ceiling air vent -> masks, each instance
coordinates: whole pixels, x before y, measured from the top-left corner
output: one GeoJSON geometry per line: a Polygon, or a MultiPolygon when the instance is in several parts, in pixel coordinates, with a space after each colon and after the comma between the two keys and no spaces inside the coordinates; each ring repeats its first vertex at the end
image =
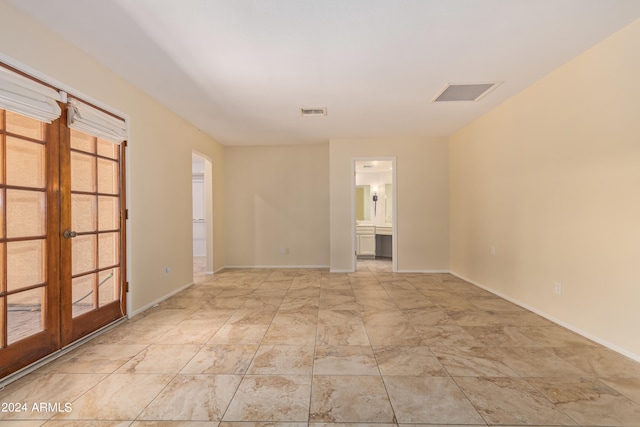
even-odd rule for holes
{"type": "Polygon", "coordinates": [[[447,84],[444,88],[432,101],[433,102],[466,101],[478,101],[498,86],[501,83],[495,82],[491,82],[489,83],[467,84],[447,84]]]}
{"type": "Polygon", "coordinates": [[[327,108],[325,107],[323,108],[300,108],[301,116],[326,116],[327,114],[327,108]]]}

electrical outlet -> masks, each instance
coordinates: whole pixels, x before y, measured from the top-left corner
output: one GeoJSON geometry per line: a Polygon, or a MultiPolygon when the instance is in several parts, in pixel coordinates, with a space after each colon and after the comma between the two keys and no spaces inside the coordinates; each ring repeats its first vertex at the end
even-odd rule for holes
{"type": "Polygon", "coordinates": [[[280,254],[289,254],[289,248],[285,247],[280,247],[280,254]]]}
{"type": "Polygon", "coordinates": [[[491,251],[491,255],[495,255],[496,253],[496,248],[495,246],[491,246],[490,251],[491,251]]]}
{"type": "Polygon", "coordinates": [[[169,275],[170,271],[170,267],[165,267],[164,271],[164,275],[167,276],[169,275]]]}
{"type": "Polygon", "coordinates": [[[562,283],[560,282],[555,282],[554,289],[556,294],[558,295],[562,295],[562,283]]]}

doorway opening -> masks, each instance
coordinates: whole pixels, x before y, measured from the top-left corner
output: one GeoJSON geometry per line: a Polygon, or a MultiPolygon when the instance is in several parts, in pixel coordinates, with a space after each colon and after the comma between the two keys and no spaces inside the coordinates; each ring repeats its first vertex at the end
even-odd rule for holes
{"type": "Polygon", "coordinates": [[[353,263],[354,272],[360,269],[369,269],[397,271],[397,210],[396,171],[395,158],[358,158],[353,160],[352,213],[354,258],[353,263]]]}
{"type": "Polygon", "coordinates": [[[211,161],[205,157],[194,152],[192,155],[192,213],[193,247],[193,270],[194,278],[209,274],[213,274],[213,260],[212,247],[213,249],[212,226],[213,222],[212,193],[211,181],[212,171],[211,161]]]}

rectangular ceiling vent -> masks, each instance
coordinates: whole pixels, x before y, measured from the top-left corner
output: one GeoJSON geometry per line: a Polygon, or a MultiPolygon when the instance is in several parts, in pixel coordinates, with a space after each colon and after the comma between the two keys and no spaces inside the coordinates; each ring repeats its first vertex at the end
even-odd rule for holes
{"type": "Polygon", "coordinates": [[[327,114],[327,108],[326,107],[322,108],[300,108],[301,116],[305,117],[306,116],[326,116],[327,114]]]}
{"type": "Polygon", "coordinates": [[[433,102],[468,101],[478,101],[481,99],[497,87],[501,83],[497,82],[490,82],[488,83],[466,84],[447,84],[432,101],[433,102]]]}

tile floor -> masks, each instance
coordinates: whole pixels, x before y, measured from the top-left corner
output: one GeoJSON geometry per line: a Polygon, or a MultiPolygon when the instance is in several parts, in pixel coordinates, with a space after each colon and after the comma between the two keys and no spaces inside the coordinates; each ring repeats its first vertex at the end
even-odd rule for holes
{"type": "Polygon", "coordinates": [[[362,261],[354,274],[331,274],[324,270],[233,270],[199,278],[196,285],[114,329],[0,391],[0,401],[6,405],[26,402],[27,412],[0,412],[2,424],[20,426],[247,426],[445,426],[527,425],[640,426],[640,364],[613,352],[448,274],[391,274],[389,262],[362,261]]]}

